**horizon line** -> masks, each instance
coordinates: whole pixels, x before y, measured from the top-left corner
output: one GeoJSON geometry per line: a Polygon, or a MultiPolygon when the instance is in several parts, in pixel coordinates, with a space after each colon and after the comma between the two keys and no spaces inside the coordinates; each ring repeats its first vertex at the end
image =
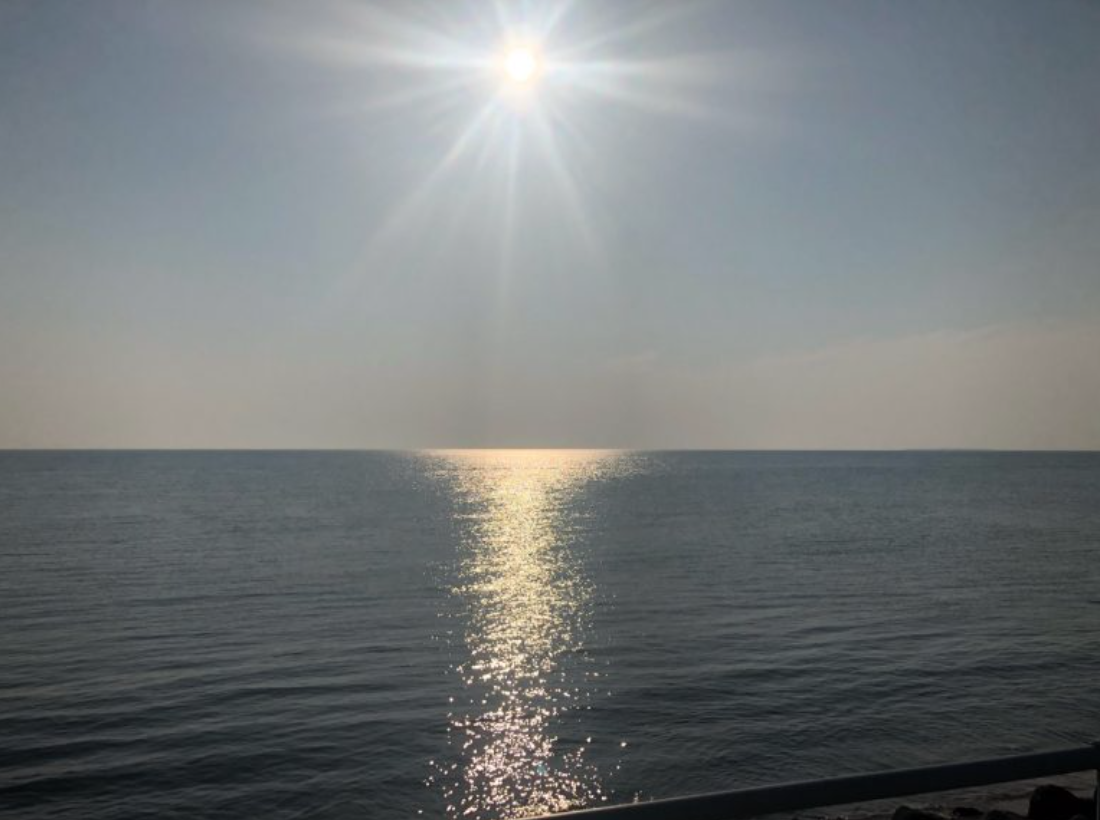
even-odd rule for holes
{"type": "Polygon", "coordinates": [[[75,447],[0,447],[0,453],[63,453],[68,452],[107,453],[123,452],[140,453],[404,453],[479,451],[548,451],[581,452],[586,451],[668,453],[969,453],[1100,454],[1100,448],[1008,448],[986,447],[891,447],[871,448],[823,447],[809,448],[783,447],[634,447],[533,445],[529,446],[506,445],[499,446],[358,447],[75,447]]]}

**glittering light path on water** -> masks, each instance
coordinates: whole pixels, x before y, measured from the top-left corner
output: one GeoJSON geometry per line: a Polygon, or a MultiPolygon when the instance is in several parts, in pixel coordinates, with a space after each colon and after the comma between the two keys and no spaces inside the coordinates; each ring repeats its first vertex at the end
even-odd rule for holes
{"type": "Polygon", "coordinates": [[[450,817],[518,818],[594,804],[605,798],[600,772],[585,757],[592,737],[558,737],[580,710],[589,709],[599,676],[582,650],[594,590],[571,546],[570,526],[576,513],[569,503],[586,483],[614,468],[619,459],[614,453],[545,451],[434,453],[440,460],[440,472],[455,493],[466,527],[456,589],[466,652],[455,668],[462,685],[450,717],[450,737],[457,760],[438,767],[434,780],[443,787],[450,817]]]}

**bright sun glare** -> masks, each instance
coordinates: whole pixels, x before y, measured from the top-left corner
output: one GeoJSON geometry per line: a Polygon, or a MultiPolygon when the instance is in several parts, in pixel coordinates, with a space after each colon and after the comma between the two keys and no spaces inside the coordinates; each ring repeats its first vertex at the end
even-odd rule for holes
{"type": "Polygon", "coordinates": [[[463,187],[463,202],[482,202],[494,211],[484,224],[494,224],[496,265],[503,292],[516,264],[519,223],[537,211],[523,185],[548,183],[547,191],[558,199],[552,214],[592,260],[602,255],[598,220],[586,201],[594,193],[578,164],[593,160],[600,145],[588,137],[604,138],[612,131],[583,121],[609,110],[628,109],[636,116],[713,119],[725,124],[725,108],[711,110],[700,95],[728,71],[726,53],[645,55],[649,34],[678,19],[695,3],[656,4],[661,8],[643,17],[588,15],[588,5],[572,0],[541,0],[537,2],[495,2],[463,5],[482,9],[472,16],[448,13],[426,27],[419,12],[410,16],[396,10],[404,4],[354,3],[350,31],[341,23],[310,33],[299,46],[296,33],[286,33],[288,44],[314,52],[318,58],[359,71],[364,66],[384,72],[366,85],[383,93],[350,102],[353,111],[362,110],[371,123],[396,123],[411,114],[450,133],[432,147],[431,161],[380,221],[367,242],[372,258],[395,252],[438,207],[448,209],[454,238],[465,235],[457,226],[480,218],[477,208],[457,207],[449,194],[473,170],[477,184],[463,187]]]}
{"type": "Polygon", "coordinates": [[[510,83],[521,86],[530,84],[536,79],[540,69],[540,61],[538,55],[531,47],[523,46],[510,47],[506,52],[503,63],[504,73],[510,83]]]}

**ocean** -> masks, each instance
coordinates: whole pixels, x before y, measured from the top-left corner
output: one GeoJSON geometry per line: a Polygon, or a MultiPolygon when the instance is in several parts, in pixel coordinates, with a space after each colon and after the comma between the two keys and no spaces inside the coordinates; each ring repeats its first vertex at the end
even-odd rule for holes
{"type": "Polygon", "coordinates": [[[1075,745],[1100,736],[1100,454],[927,452],[869,453],[463,451],[455,452],[0,452],[0,814],[6,818],[509,818],[537,812],[1075,745]]]}

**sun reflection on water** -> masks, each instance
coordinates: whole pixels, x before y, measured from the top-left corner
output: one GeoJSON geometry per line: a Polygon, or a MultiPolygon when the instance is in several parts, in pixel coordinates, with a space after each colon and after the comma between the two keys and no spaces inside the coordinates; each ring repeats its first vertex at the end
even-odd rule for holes
{"type": "Polygon", "coordinates": [[[594,591],[571,542],[579,514],[575,502],[582,487],[623,465],[622,456],[607,451],[459,451],[434,453],[441,476],[454,493],[464,527],[465,538],[454,593],[460,605],[466,651],[455,667],[464,687],[449,718],[451,742],[459,760],[438,767],[433,779],[442,786],[450,817],[519,818],[589,805],[606,799],[600,773],[585,755],[594,738],[579,733],[576,713],[590,708],[600,675],[583,651],[594,591]]]}

